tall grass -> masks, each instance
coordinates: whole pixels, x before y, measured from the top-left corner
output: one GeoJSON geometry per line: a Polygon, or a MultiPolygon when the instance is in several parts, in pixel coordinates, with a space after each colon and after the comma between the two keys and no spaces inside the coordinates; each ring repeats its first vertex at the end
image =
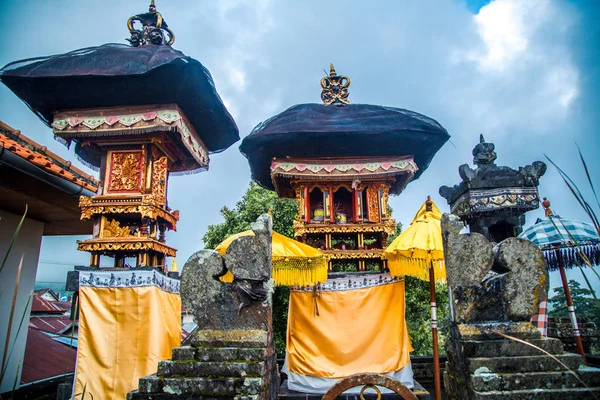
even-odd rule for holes
{"type": "MultiPolygon", "coordinates": [[[[8,325],[6,329],[6,336],[3,350],[2,363],[0,366],[0,386],[4,381],[9,362],[15,347],[17,339],[22,328],[33,293],[30,294],[26,306],[23,311],[18,328],[15,335],[15,339],[11,344],[10,340],[12,331],[12,326],[15,315],[16,304],[18,296],[18,291],[24,254],[22,253],[17,271],[17,275],[14,287],[13,296],[9,317],[8,325]]],[[[25,211],[14,232],[5,254],[0,265],[0,275],[7,264],[9,256],[19,234],[27,214],[28,208],[26,204],[25,211]]],[[[19,371],[22,360],[19,360],[16,374],[14,378],[13,389],[11,399],[14,394],[14,391],[18,382],[19,371]]],[[[3,290],[0,288],[0,299],[4,295],[3,290]]]]}
{"type": "MultiPolygon", "coordinates": [[[[559,166],[546,155],[546,159],[555,167],[571,193],[589,218],[599,236],[600,234],[600,220],[598,216],[600,213],[600,202],[588,168],[587,164],[579,146],[577,146],[579,157],[582,164],[586,179],[591,190],[595,201],[595,207],[586,199],[577,185],[559,166]]],[[[581,249],[580,245],[577,241],[565,226],[563,222],[559,220],[569,236],[569,240],[575,245],[575,249],[582,260],[590,269],[594,273],[599,280],[600,276],[594,268],[591,262],[581,249]]],[[[582,273],[587,284],[591,290],[591,286],[581,266],[579,266],[582,273]]],[[[592,288],[592,290],[596,299],[595,293],[592,288]]],[[[555,223],[550,219],[553,224],[555,223]]]]}

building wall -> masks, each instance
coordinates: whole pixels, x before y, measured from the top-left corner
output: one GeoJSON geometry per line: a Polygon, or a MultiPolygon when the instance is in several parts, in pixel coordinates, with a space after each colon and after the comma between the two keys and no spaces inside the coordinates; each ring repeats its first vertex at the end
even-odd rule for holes
{"type": "MultiPolygon", "coordinates": [[[[34,288],[44,224],[37,221],[26,219],[4,267],[0,275],[0,354],[4,353],[7,330],[15,288],[16,279],[20,258],[24,255],[19,284],[17,301],[13,319],[10,339],[9,352],[15,342],[14,349],[10,358],[4,380],[0,387],[0,394],[13,389],[16,375],[18,374],[17,387],[20,380],[21,369],[18,364],[23,360],[27,336],[27,325],[30,315],[31,304],[27,307],[29,297],[34,288]],[[24,323],[17,338],[16,335],[21,319],[25,312],[24,323]]],[[[4,257],[12,237],[20,220],[21,216],[0,210],[0,262],[4,257]]]]}

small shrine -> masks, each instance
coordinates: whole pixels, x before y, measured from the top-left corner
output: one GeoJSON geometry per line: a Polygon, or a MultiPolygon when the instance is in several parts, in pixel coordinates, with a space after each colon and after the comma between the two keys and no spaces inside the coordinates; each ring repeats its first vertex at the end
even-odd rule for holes
{"type": "Polygon", "coordinates": [[[165,257],[175,257],[177,251],[166,243],[166,231],[176,230],[179,213],[169,207],[167,199],[168,180],[171,175],[208,170],[209,152],[223,150],[240,138],[235,123],[221,102],[209,72],[197,61],[172,48],[175,37],[152,0],[148,12],[131,17],[127,22],[131,45],[108,44],[58,55],[9,64],[2,70],[2,81],[33,110],[44,122],[52,127],[55,138],[69,146],[75,145],[75,153],[82,162],[99,172],[101,184],[96,197],[80,197],[81,219],[93,221],[93,238],[78,242],[78,249],[91,253],[90,267],[107,266],[118,268],[152,266],[166,270],[165,257]],[[114,260],[108,265],[100,261],[104,255],[114,260]],[[100,68],[96,60],[103,60],[100,68]]]}
{"type": "Polygon", "coordinates": [[[254,179],[263,186],[275,190],[280,197],[294,198],[300,207],[294,225],[296,239],[322,250],[330,256],[329,270],[333,272],[384,271],[384,264],[381,255],[387,244],[387,237],[394,234],[396,223],[388,211],[388,197],[401,193],[410,181],[417,178],[427,167],[433,156],[448,138],[447,131],[434,120],[411,111],[388,107],[349,103],[350,78],[336,73],[334,66],[330,64],[330,74],[321,79],[323,105],[315,104],[296,105],[258,126],[243,142],[240,149],[248,157],[254,179]],[[410,132],[419,133],[427,137],[427,141],[413,140],[410,132]]]}
{"type": "Polygon", "coordinates": [[[540,161],[536,161],[524,167],[520,167],[516,170],[506,166],[498,166],[494,163],[497,157],[494,144],[485,141],[484,137],[480,134],[480,141],[472,151],[475,170],[465,163],[458,168],[462,181],[453,187],[441,186],[438,193],[448,201],[452,213],[456,215],[469,225],[470,231],[482,234],[490,241],[498,243],[509,237],[516,237],[522,230],[525,220],[525,212],[539,208],[540,199],[537,188],[539,184],[539,179],[546,171],[546,164],[540,161]]]}

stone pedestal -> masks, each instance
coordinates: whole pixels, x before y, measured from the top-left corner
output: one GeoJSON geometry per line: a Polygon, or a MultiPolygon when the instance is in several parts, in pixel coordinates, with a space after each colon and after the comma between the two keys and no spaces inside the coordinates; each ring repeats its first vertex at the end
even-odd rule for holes
{"type": "Polygon", "coordinates": [[[445,385],[450,399],[589,399],[600,393],[600,370],[592,368],[588,369],[579,369],[583,359],[577,354],[563,352],[563,345],[558,339],[541,337],[539,331],[528,322],[521,323],[490,323],[454,325],[451,329],[451,337],[447,345],[447,356],[446,371],[444,375],[445,385]],[[512,339],[501,337],[497,332],[510,336],[512,339]],[[567,370],[575,371],[576,375],[567,370]]]}
{"type": "Polygon", "coordinates": [[[442,227],[452,314],[451,335],[446,344],[447,359],[444,377],[448,398],[453,400],[494,399],[589,399],[600,393],[600,369],[582,367],[582,359],[579,355],[564,352],[562,343],[557,339],[541,337],[540,333],[528,320],[536,313],[539,301],[547,296],[547,274],[542,253],[533,243],[521,239],[509,238],[494,247],[482,234],[459,234],[463,225],[455,215],[445,214],[442,219],[442,227]]]}
{"type": "Polygon", "coordinates": [[[224,258],[217,252],[210,250],[202,250],[190,257],[183,269],[181,285],[182,302],[193,315],[200,329],[193,334],[191,345],[173,349],[172,359],[159,362],[157,373],[140,379],[138,390],[127,395],[129,400],[195,399],[252,399],[269,400],[278,398],[279,378],[272,334],[272,310],[271,295],[274,287],[271,278],[271,245],[272,223],[270,215],[263,215],[252,226],[255,236],[240,237],[231,243],[224,258]],[[218,278],[230,270],[235,277],[233,283],[222,283],[218,278]]]}

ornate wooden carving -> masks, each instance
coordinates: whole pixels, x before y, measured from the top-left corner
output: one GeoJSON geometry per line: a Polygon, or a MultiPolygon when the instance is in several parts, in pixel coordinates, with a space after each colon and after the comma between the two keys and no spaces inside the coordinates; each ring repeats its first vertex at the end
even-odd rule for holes
{"type": "Polygon", "coordinates": [[[128,192],[141,192],[142,184],[142,168],[143,156],[142,151],[111,151],[109,154],[110,158],[109,169],[107,176],[107,193],[115,192],[117,193],[128,192]]]}
{"type": "Polygon", "coordinates": [[[152,175],[152,194],[154,194],[157,202],[162,205],[164,205],[166,201],[166,190],[168,170],[168,160],[166,156],[163,156],[153,162],[152,175]]]}
{"type": "Polygon", "coordinates": [[[371,187],[367,187],[366,191],[366,195],[367,201],[366,199],[367,220],[371,222],[380,222],[380,214],[379,201],[379,197],[377,189],[371,187]]]}
{"type": "Polygon", "coordinates": [[[105,219],[103,225],[101,233],[101,238],[122,237],[127,237],[131,236],[129,226],[122,227],[117,220],[109,220],[105,219]]]}

